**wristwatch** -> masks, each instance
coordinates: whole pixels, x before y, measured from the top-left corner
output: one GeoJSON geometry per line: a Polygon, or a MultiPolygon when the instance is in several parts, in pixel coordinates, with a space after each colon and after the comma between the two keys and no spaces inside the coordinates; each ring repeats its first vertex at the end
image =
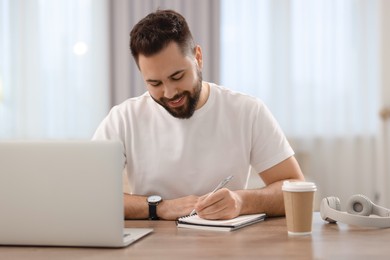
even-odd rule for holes
{"type": "Polygon", "coordinates": [[[161,196],[156,195],[152,195],[147,198],[147,200],[149,207],[149,220],[157,220],[159,219],[157,215],[157,206],[162,200],[161,196]]]}

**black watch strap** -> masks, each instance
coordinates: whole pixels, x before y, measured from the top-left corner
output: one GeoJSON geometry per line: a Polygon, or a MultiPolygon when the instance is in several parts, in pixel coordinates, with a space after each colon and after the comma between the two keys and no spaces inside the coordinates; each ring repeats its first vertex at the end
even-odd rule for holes
{"type": "Polygon", "coordinates": [[[157,204],[153,203],[149,203],[149,220],[157,220],[159,219],[157,215],[157,204]]]}

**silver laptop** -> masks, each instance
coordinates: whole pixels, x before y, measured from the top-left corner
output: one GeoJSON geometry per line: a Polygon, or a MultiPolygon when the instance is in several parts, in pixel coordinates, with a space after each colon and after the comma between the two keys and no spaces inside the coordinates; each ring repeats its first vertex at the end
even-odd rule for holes
{"type": "Polygon", "coordinates": [[[152,232],[151,228],[124,228],[123,198],[122,185],[122,148],[119,142],[109,141],[2,141],[0,145],[0,245],[7,245],[72,246],[105,247],[124,247],[152,232]]]}

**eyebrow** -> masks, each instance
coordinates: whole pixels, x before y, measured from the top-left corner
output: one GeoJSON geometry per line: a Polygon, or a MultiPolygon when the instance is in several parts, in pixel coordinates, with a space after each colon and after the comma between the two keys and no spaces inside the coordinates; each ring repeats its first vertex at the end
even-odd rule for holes
{"type": "MultiPolygon", "coordinates": [[[[181,73],[185,71],[185,69],[181,69],[183,70],[179,70],[175,72],[169,76],[168,77],[168,78],[172,78],[181,73]]],[[[162,80],[147,79],[146,82],[152,83],[156,83],[161,81],[162,80]]]]}

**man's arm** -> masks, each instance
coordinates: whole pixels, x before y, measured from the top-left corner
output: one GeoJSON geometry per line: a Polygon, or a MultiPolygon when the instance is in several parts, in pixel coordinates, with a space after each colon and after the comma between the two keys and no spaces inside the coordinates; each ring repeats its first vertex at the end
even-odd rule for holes
{"type": "Polygon", "coordinates": [[[206,199],[206,196],[203,196],[196,205],[195,208],[200,217],[210,219],[228,219],[233,218],[239,215],[259,213],[265,213],[269,216],[279,216],[285,214],[284,207],[283,194],[281,188],[284,180],[304,180],[304,177],[300,168],[294,156],[289,158],[259,174],[266,186],[260,189],[246,190],[231,191],[225,188],[218,191],[206,199]]]}
{"type": "MultiPolygon", "coordinates": [[[[189,214],[194,208],[197,202],[199,197],[195,196],[186,196],[186,197],[170,200],[163,200],[157,207],[157,214],[160,219],[167,220],[175,220],[180,217],[189,214]]],[[[149,216],[149,209],[146,196],[131,195],[124,192],[124,203],[125,219],[147,219],[149,216]]]]}

